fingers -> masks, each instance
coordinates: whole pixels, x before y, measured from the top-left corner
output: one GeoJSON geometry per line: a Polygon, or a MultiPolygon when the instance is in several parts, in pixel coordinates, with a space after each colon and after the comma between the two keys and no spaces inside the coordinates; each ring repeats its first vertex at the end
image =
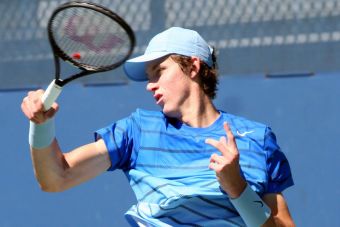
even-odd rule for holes
{"type": "Polygon", "coordinates": [[[53,103],[51,107],[48,111],[44,112],[45,117],[48,118],[52,118],[59,109],[59,105],[57,103],[53,103]]]}
{"type": "Polygon", "coordinates": [[[213,139],[209,138],[204,141],[208,144],[209,144],[219,150],[223,155],[223,156],[228,157],[230,153],[234,154],[234,155],[239,153],[237,147],[235,138],[228,124],[228,123],[225,122],[223,125],[224,129],[225,129],[227,138],[223,136],[218,140],[213,139]]]}
{"type": "Polygon", "coordinates": [[[235,183],[242,179],[240,172],[239,156],[239,152],[237,147],[235,138],[228,124],[224,122],[223,126],[226,134],[226,136],[222,136],[219,140],[212,139],[210,138],[206,140],[206,143],[212,145],[222,153],[222,155],[212,154],[210,158],[209,168],[215,172],[217,180],[224,191],[231,195],[233,194],[235,190],[235,183]]]}
{"type": "Polygon", "coordinates": [[[224,159],[223,161],[223,156],[220,156],[216,154],[212,154],[210,158],[209,168],[215,171],[216,172],[220,172],[223,165],[223,163],[225,163],[224,159]]]}
{"type": "Polygon", "coordinates": [[[28,102],[30,110],[34,113],[37,113],[43,111],[43,104],[41,100],[41,95],[42,97],[43,91],[41,90],[39,90],[35,92],[29,92],[28,95],[29,102],[28,102]]]}
{"type": "Polygon", "coordinates": [[[209,144],[214,147],[218,149],[223,154],[227,148],[226,145],[226,141],[225,137],[221,137],[220,140],[217,140],[209,138],[205,140],[205,143],[209,144]]]}
{"type": "Polygon", "coordinates": [[[26,116],[28,119],[29,119],[33,118],[32,114],[27,103],[28,103],[28,97],[25,97],[22,102],[21,107],[22,111],[26,116]]]}
{"type": "Polygon", "coordinates": [[[230,151],[234,153],[238,153],[238,151],[235,138],[230,128],[228,123],[226,122],[225,121],[223,125],[226,132],[226,133],[228,140],[228,146],[230,147],[230,151]]]}
{"type": "Polygon", "coordinates": [[[226,161],[225,157],[217,155],[218,154],[212,154],[210,158],[210,162],[209,167],[210,168],[216,171],[220,171],[220,168],[226,164],[227,160],[226,161]]]}
{"type": "Polygon", "coordinates": [[[226,161],[225,157],[221,156],[218,155],[214,153],[215,154],[212,154],[210,158],[210,162],[221,164],[224,164],[226,161]]]}
{"type": "Polygon", "coordinates": [[[238,168],[239,168],[238,161],[239,163],[238,155],[235,155],[231,153],[230,152],[228,156],[221,156],[215,153],[211,155],[210,159],[209,168],[213,170],[218,174],[224,170],[224,169],[228,169],[228,174],[229,174],[234,171],[231,169],[238,168]]]}
{"type": "Polygon", "coordinates": [[[53,104],[51,109],[47,111],[44,110],[44,107],[41,98],[44,93],[44,91],[40,89],[40,90],[28,92],[27,96],[23,99],[21,106],[22,111],[28,119],[34,122],[39,124],[44,122],[48,119],[54,116],[56,112],[57,112],[59,108],[57,103],[53,104]]]}

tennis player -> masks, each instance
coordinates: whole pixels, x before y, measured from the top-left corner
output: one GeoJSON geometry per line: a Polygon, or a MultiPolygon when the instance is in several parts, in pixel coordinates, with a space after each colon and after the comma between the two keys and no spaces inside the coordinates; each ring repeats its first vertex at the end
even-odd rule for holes
{"type": "Polygon", "coordinates": [[[29,140],[35,175],[43,191],[59,192],[80,184],[108,170],[121,169],[125,173],[136,196],[138,202],[127,211],[126,217],[131,226],[295,226],[282,192],[293,184],[289,163],[277,144],[275,135],[268,126],[217,109],[212,101],[216,95],[218,81],[215,55],[213,50],[199,34],[192,30],[177,27],[173,27],[158,34],[152,39],[143,55],[129,60],[124,65],[125,72],[130,79],[137,81],[148,81],[146,89],[153,94],[156,104],[161,107],[161,111],[151,111],[138,109],[130,115],[95,132],[96,141],[63,154],[54,135],[54,116],[59,107],[55,102],[50,110],[45,111],[41,102],[42,90],[29,92],[22,102],[22,110],[30,121],[29,140]]]}

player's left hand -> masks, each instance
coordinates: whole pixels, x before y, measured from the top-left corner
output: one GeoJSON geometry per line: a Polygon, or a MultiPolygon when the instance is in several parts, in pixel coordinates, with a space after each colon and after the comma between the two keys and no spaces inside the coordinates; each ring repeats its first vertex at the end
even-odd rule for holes
{"type": "Polygon", "coordinates": [[[228,124],[225,122],[223,126],[226,132],[227,137],[223,136],[218,140],[208,138],[205,142],[211,145],[220,151],[222,155],[212,154],[210,160],[209,168],[215,171],[217,179],[225,192],[232,198],[237,198],[242,193],[246,186],[246,182],[241,175],[240,171],[239,158],[239,152],[236,143],[235,138],[228,124]]]}

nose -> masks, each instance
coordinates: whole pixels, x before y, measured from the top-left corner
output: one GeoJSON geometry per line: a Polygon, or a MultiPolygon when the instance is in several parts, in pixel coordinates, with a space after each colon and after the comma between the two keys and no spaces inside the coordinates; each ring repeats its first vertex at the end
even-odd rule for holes
{"type": "Polygon", "coordinates": [[[158,86],[156,82],[153,82],[149,80],[146,86],[146,90],[150,92],[155,92],[157,90],[158,86]]]}

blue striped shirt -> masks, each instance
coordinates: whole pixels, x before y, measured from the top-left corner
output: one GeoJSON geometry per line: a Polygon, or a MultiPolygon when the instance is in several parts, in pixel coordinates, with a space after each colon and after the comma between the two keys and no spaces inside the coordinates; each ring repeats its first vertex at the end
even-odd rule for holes
{"type": "Polygon", "coordinates": [[[138,109],[128,117],[99,130],[95,134],[96,140],[102,138],[106,144],[112,164],[109,170],[121,169],[125,173],[136,196],[138,202],[126,214],[126,218],[132,226],[136,226],[136,222],[149,226],[245,226],[244,222],[230,202],[228,196],[220,187],[214,171],[208,168],[210,157],[213,153],[221,153],[213,147],[205,143],[206,138],[218,139],[225,134],[223,122],[228,122],[235,137],[240,154],[240,163],[242,175],[255,191],[261,196],[266,193],[282,192],[286,188],[293,184],[290,168],[287,160],[277,144],[275,136],[269,127],[222,111],[220,116],[211,126],[204,128],[192,128],[173,119],[168,118],[161,112],[138,109]]]}

